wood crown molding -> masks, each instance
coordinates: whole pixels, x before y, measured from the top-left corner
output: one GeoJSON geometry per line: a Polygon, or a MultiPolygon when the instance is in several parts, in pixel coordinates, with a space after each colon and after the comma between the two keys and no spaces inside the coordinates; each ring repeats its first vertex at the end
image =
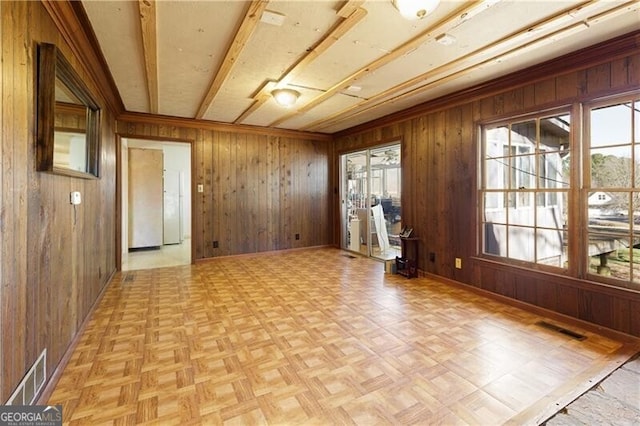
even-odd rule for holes
{"type": "Polygon", "coordinates": [[[530,67],[451,94],[446,95],[403,110],[353,127],[333,134],[336,138],[354,135],[402,121],[408,120],[424,114],[462,104],[468,103],[506,91],[544,80],[551,77],[592,67],[636,53],[640,52],[640,30],[638,30],[570,53],[530,67]]]}
{"type": "Polygon", "coordinates": [[[80,1],[71,1],[41,0],[42,4],[51,17],[63,38],[67,42],[73,53],[79,60],[80,64],[99,91],[101,96],[107,103],[112,111],[117,115],[124,111],[124,105],[116,85],[98,44],[97,39],[84,9],[80,1]]]}
{"type": "Polygon", "coordinates": [[[329,134],[274,128],[246,125],[225,123],[187,118],[181,118],[169,116],[155,115],[142,113],[124,112],[117,117],[117,133],[122,135],[126,134],[133,137],[121,125],[128,123],[136,123],[162,125],[197,129],[212,130],[224,132],[237,133],[260,134],[260,135],[281,137],[301,139],[314,140],[325,142],[330,142],[334,139],[329,134]]]}

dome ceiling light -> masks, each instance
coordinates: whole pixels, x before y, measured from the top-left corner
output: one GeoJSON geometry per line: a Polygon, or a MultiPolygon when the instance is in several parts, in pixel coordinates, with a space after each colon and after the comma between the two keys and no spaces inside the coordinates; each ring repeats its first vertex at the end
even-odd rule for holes
{"type": "Polygon", "coordinates": [[[414,20],[421,19],[435,10],[439,4],[441,0],[391,0],[393,5],[405,19],[414,20]]]}
{"type": "Polygon", "coordinates": [[[300,94],[298,91],[292,89],[285,88],[281,89],[276,89],[271,92],[272,95],[278,104],[284,107],[289,108],[293,106],[296,102],[300,94]]]}

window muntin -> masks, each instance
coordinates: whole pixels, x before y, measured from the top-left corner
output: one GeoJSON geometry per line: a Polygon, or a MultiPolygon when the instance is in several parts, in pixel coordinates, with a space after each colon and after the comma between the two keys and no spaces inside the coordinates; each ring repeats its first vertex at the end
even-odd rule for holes
{"type": "Polygon", "coordinates": [[[520,121],[512,121],[483,126],[482,130],[483,152],[482,177],[482,254],[501,257],[536,264],[566,268],[568,238],[566,230],[568,208],[570,119],[569,114],[565,113],[535,117],[520,121]]]}
{"type": "Polygon", "coordinates": [[[640,281],[640,97],[592,107],[586,111],[588,122],[586,143],[589,165],[585,169],[585,181],[590,183],[585,189],[588,208],[586,234],[587,246],[588,272],[592,278],[612,281],[624,286],[637,287],[640,281]]]}
{"type": "Polygon", "coordinates": [[[585,122],[585,129],[570,138],[571,124],[568,113],[552,114],[504,121],[481,127],[480,225],[481,239],[479,249],[482,255],[507,261],[512,260],[522,265],[547,265],[561,268],[579,277],[640,290],[640,95],[636,92],[631,96],[586,105],[577,122],[585,122]],[[580,164],[572,164],[569,142],[574,139],[576,153],[580,153],[580,164]],[[568,252],[587,257],[587,262],[569,262],[568,252]],[[571,167],[580,167],[582,175],[570,172],[571,167]],[[577,209],[569,210],[569,196],[577,209]],[[570,229],[568,217],[577,222],[570,229]],[[569,235],[580,236],[569,240],[569,235]]]}

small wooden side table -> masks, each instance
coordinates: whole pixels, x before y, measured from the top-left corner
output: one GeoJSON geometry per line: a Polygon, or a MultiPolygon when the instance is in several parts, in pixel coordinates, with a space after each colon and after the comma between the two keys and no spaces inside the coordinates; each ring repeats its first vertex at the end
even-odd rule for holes
{"type": "Polygon", "coordinates": [[[397,273],[408,278],[417,277],[418,242],[420,238],[414,237],[400,237],[402,257],[396,257],[396,269],[397,273]]]}

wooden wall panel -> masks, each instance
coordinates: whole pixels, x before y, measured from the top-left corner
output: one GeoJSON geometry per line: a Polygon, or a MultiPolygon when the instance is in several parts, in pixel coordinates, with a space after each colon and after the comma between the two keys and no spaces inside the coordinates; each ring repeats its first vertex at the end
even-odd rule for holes
{"type": "Polygon", "coordinates": [[[636,336],[640,336],[640,300],[630,300],[629,303],[629,307],[630,317],[628,320],[630,328],[629,333],[636,336]]]}
{"type": "Polygon", "coordinates": [[[2,89],[0,191],[2,205],[1,216],[0,295],[2,336],[0,340],[0,402],[5,402],[41,352],[47,348],[47,371],[50,376],[61,360],[93,305],[115,269],[115,152],[114,113],[107,108],[103,108],[101,167],[101,179],[82,179],[36,172],[34,151],[36,45],[39,41],[56,44],[100,102],[106,106],[102,88],[97,87],[83,67],[40,2],[2,2],[0,8],[2,57],[0,83],[2,89]],[[84,202],[74,209],[69,200],[70,191],[80,191],[84,202]]]}
{"type": "Polygon", "coordinates": [[[579,317],[579,311],[578,307],[579,301],[579,290],[573,287],[566,285],[562,285],[561,283],[557,283],[555,286],[557,290],[557,311],[563,314],[568,315],[574,317],[579,317]]]}
{"type": "Polygon", "coordinates": [[[613,319],[614,317],[613,309],[614,305],[614,298],[610,295],[601,293],[595,290],[587,290],[585,289],[580,291],[579,306],[578,304],[580,318],[593,323],[600,324],[607,324],[611,327],[615,326],[613,319]]]}
{"type": "MultiPolygon", "coordinates": [[[[427,117],[421,117],[412,121],[410,128],[411,135],[409,140],[404,139],[402,164],[408,162],[410,167],[403,167],[402,192],[402,199],[415,200],[411,203],[402,203],[407,207],[407,211],[402,211],[403,225],[416,226],[422,226],[415,229],[416,235],[432,235],[437,226],[433,221],[412,225],[417,212],[424,212],[432,207],[432,200],[424,197],[416,197],[416,188],[423,188],[430,193],[428,188],[433,186],[434,182],[428,177],[428,171],[433,165],[429,164],[429,160],[434,158],[433,154],[429,152],[434,145],[415,142],[425,139],[425,133],[433,128],[427,122],[427,117]],[[414,180],[405,175],[406,170],[416,170],[414,180]],[[410,183],[413,191],[409,192],[405,188],[405,183],[410,183]]],[[[434,252],[431,239],[422,239],[418,248],[420,257],[428,260],[424,262],[423,270],[435,273],[435,262],[439,259],[430,260],[429,253],[434,252]]]]}
{"type": "MultiPolygon", "coordinates": [[[[16,43],[4,42],[13,37],[13,33],[25,31],[19,27],[26,18],[28,6],[24,5],[17,7],[2,3],[2,22],[0,26],[2,33],[2,128],[1,136],[2,166],[2,207],[0,219],[2,264],[0,268],[2,275],[0,290],[2,299],[0,324],[2,328],[1,339],[2,358],[1,385],[3,397],[8,396],[10,390],[20,379],[30,351],[26,336],[27,328],[14,322],[18,319],[25,323],[29,320],[25,317],[27,294],[26,279],[26,216],[27,209],[23,199],[27,195],[24,190],[27,180],[27,170],[19,165],[25,163],[28,155],[28,148],[24,143],[28,138],[28,120],[24,100],[34,92],[26,87],[26,81],[21,82],[20,74],[33,75],[27,68],[27,52],[16,43]],[[16,83],[21,86],[21,93],[17,98],[13,96],[16,83]],[[19,127],[13,123],[21,123],[19,127]]],[[[34,321],[29,321],[31,328],[34,321]]]]}
{"type": "Polygon", "coordinates": [[[579,87],[577,79],[578,77],[575,72],[561,75],[555,78],[555,87],[556,95],[558,100],[575,99],[578,95],[579,87]]]}
{"type": "MultiPolygon", "coordinates": [[[[204,201],[202,197],[197,194],[197,183],[204,182],[203,169],[203,141],[207,135],[202,134],[191,142],[191,155],[192,175],[191,190],[193,195],[192,200],[192,210],[202,210],[204,201]]],[[[204,228],[202,223],[203,217],[200,215],[192,215],[192,225],[191,236],[192,254],[195,258],[203,256],[203,247],[197,243],[203,240],[202,236],[196,234],[195,229],[199,229],[201,233],[204,228]]],[[[119,128],[122,129],[121,125],[119,128]]]]}
{"type": "Polygon", "coordinates": [[[403,140],[403,222],[413,226],[420,241],[419,270],[431,273],[607,327],[640,336],[639,327],[632,324],[640,315],[633,310],[640,302],[640,293],[621,288],[613,289],[593,282],[512,267],[497,266],[493,263],[477,258],[477,223],[478,151],[476,129],[479,121],[488,121],[568,104],[587,101],[594,98],[638,89],[640,63],[636,33],[587,51],[577,52],[572,58],[560,58],[548,66],[556,73],[543,72],[539,67],[497,80],[493,83],[446,97],[338,134],[334,141],[336,153],[363,148],[375,143],[375,138],[393,134],[403,140]],[[462,258],[462,270],[456,269],[453,262],[456,257],[462,258]],[[603,53],[606,49],[612,59],[608,61],[603,53]],[[591,51],[599,53],[586,59],[591,51]],[[430,260],[430,253],[435,254],[435,261],[430,260]]]}
{"type": "MultiPolygon", "coordinates": [[[[204,126],[193,134],[193,188],[200,184],[204,186],[204,193],[194,192],[193,234],[194,255],[195,259],[332,244],[333,240],[329,170],[332,148],[331,141],[316,137],[308,138],[301,131],[297,136],[265,133],[245,132],[239,127],[237,132],[215,130],[204,126]],[[214,249],[213,241],[219,244],[214,249]]],[[[163,120],[140,123],[127,118],[118,122],[120,133],[129,137],[158,137],[163,120]]],[[[173,126],[172,134],[187,134],[180,131],[180,126],[173,126]]]]}
{"type": "Polygon", "coordinates": [[[606,63],[588,69],[586,77],[587,85],[587,93],[595,93],[607,91],[611,88],[611,63],[606,63]]]}

